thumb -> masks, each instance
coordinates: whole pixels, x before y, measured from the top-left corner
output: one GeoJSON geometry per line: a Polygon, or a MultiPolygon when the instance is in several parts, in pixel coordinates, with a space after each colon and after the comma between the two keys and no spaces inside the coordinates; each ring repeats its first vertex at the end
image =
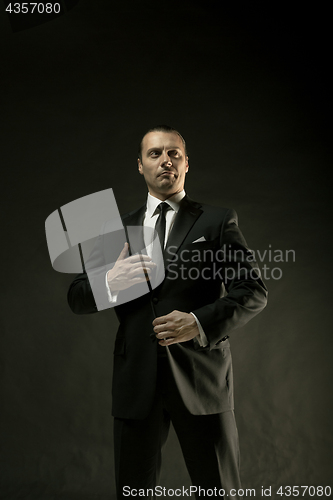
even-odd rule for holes
{"type": "Polygon", "coordinates": [[[117,260],[117,261],[122,260],[124,260],[126,258],[126,254],[128,254],[128,250],[129,246],[127,242],[125,242],[124,246],[117,260]]]}

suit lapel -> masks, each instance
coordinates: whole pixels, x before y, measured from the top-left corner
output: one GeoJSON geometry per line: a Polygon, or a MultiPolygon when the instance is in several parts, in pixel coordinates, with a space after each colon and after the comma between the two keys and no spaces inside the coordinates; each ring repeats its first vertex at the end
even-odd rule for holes
{"type": "MultiPolygon", "coordinates": [[[[166,268],[178,251],[189,231],[202,213],[201,204],[192,200],[186,195],[181,202],[179,210],[176,216],[175,221],[170,234],[168,238],[165,250],[165,264],[166,268]]],[[[146,205],[144,205],[137,210],[128,214],[123,217],[123,223],[125,227],[126,237],[130,240],[131,250],[131,254],[145,249],[142,230],[135,238],[127,227],[132,226],[143,226],[143,222],[146,210],[146,205]]]]}
{"type": "Polygon", "coordinates": [[[139,252],[146,253],[144,240],[143,237],[143,222],[146,210],[146,205],[144,205],[137,210],[128,214],[123,217],[123,222],[126,234],[126,238],[130,245],[130,255],[139,252]],[[134,231],[129,228],[132,226],[139,226],[142,228],[134,231]]]}
{"type": "Polygon", "coordinates": [[[144,218],[146,210],[146,204],[145,204],[138,209],[123,216],[122,218],[124,225],[128,226],[133,225],[133,226],[138,225],[142,225],[143,223],[144,218]]]}
{"type": "Polygon", "coordinates": [[[193,201],[186,195],[181,202],[179,210],[176,216],[175,221],[168,239],[165,251],[165,260],[166,270],[167,272],[167,267],[171,262],[178,251],[188,233],[194,224],[203,212],[199,203],[193,201]]]}

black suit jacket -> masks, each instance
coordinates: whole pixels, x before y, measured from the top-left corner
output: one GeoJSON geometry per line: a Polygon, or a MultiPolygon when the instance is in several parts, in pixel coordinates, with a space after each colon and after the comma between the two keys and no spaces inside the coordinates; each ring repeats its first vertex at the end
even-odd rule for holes
{"type": "MultiPolygon", "coordinates": [[[[267,289],[256,271],[256,265],[237,224],[237,216],[234,210],[213,207],[195,202],[186,196],[182,201],[167,243],[166,252],[166,275],[164,281],[151,293],[147,293],[129,302],[121,303],[121,293],[115,310],[120,323],[115,341],[113,381],[113,415],[122,418],[145,418],[152,406],[156,385],[157,357],[157,342],[151,339],[154,310],[157,316],[163,316],[175,310],[195,313],[209,341],[207,347],[201,347],[192,340],[166,347],[168,359],[183,401],[190,412],[197,415],[218,413],[233,409],[233,386],[231,357],[229,340],[222,340],[233,330],[242,326],[263,309],[266,304],[267,289]],[[221,286],[225,287],[226,295],[221,297],[221,286]],[[204,241],[194,242],[204,236],[204,241]]],[[[84,272],[75,278],[69,289],[68,299],[71,309],[78,314],[92,313],[98,311],[87,276],[84,272]]],[[[124,226],[141,226],[145,213],[145,206],[122,217],[124,226]]],[[[95,260],[110,262],[110,256],[106,257],[110,246],[102,237],[95,255],[95,260]]],[[[106,298],[106,290],[101,281],[106,307],[110,307],[106,298]]],[[[100,279],[105,280],[104,270],[100,279]]],[[[117,250],[117,256],[122,246],[123,242],[117,250]]]]}

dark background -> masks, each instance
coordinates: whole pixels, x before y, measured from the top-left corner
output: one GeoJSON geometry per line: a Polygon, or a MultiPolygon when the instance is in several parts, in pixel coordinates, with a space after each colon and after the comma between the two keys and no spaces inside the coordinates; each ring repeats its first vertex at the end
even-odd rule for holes
{"type": "MultiPolygon", "coordinates": [[[[258,497],[262,486],[276,492],[280,485],[332,486],[332,422],[331,226],[329,215],[331,207],[331,83],[328,78],[331,62],[329,12],[318,2],[305,9],[248,3],[231,6],[226,2],[126,0],[118,4],[105,0],[81,1],[73,8],[52,21],[14,32],[3,7],[0,18],[1,44],[1,172],[2,202],[1,371],[3,402],[1,413],[1,499],[64,499],[103,500],[115,498],[111,404],[112,352],[117,323],[112,309],[88,316],[75,316],[67,307],[66,293],[73,276],[55,272],[50,265],[43,222],[58,206],[112,186],[121,213],[138,207],[145,201],[146,189],[136,165],[137,142],[148,127],[165,122],[179,129],[186,139],[191,157],[186,189],[193,200],[235,208],[245,237],[253,250],[296,250],[296,262],[263,263],[283,270],[281,280],[266,279],[270,301],[265,311],[245,327],[231,334],[235,379],[236,414],[241,444],[241,468],[244,488],[256,488],[258,497]]],[[[172,432],[165,450],[161,484],[172,489],[190,484],[176,438],[172,432]]]]}

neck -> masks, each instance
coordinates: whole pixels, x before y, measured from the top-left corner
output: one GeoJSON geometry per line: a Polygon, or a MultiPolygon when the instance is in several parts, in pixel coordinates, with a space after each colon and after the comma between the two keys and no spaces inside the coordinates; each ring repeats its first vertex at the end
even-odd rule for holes
{"type": "Polygon", "coordinates": [[[149,191],[150,195],[153,196],[158,199],[162,201],[164,201],[170,198],[176,194],[182,191],[183,189],[183,188],[181,189],[171,193],[157,193],[150,190],[149,191]]]}

